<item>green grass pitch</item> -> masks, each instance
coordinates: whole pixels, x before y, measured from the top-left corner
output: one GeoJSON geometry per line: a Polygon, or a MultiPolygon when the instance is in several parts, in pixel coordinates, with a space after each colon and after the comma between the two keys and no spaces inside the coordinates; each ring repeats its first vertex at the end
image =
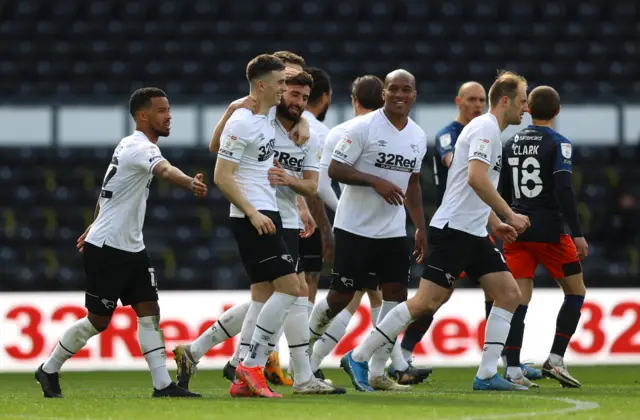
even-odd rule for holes
{"type": "Polygon", "coordinates": [[[580,389],[563,389],[556,381],[547,379],[539,381],[541,389],[515,393],[475,392],[470,389],[476,368],[436,368],[428,383],[415,386],[410,393],[359,393],[353,389],[346,374],[339,370],[326,370],[325,374],[337,384],[347,387],[348,394],[340,396],[294,396],[288,388],[276,387],[285,397],[280,400],[250,399],[234,399],[229,396],[229,383],[222,379],[221,371],[202,371],[193,379],[191,389],[203,393],[203,398],[186,400],[152,399],[150,375],[146,372],[63,372],[60,379],[65,399],[44,399],[39,386],[33,378],[33,374],[0,374],[0,419],[68,420],[73,419],[181,420],[202,419],[347,419],[351,420],[368,419],[410,420],[437,419],[480,420],[529,418],[544,419],[640,419],[640,366],[600,366],[596,367],[574,367],[569,370],[584,386],[580,389]]]}

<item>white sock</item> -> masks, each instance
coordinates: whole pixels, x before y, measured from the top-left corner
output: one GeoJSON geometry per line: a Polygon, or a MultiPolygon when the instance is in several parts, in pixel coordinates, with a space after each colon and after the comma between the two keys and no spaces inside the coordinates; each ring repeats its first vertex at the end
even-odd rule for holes
{"type": "Polygon", "coordinates": [[[408,361],[405,358],[402,351],[400,340],[396,340],[394,345],[390,356],[393,367],[398,371],[402,372],[406,371],[409,367],[408,361]]]}
{"type": "Polygon", "coordinates": [[[308,317],[310,318],[314,308],[314,303],[310,301],[307,302],[307,307],[308,317]]]}
{"type": "MultiPolygon", "coordinates": [[[[275,344],[274,351],[277,353],[281,352],[280,351],[280,344],[281,338],[284,332],[284,324],[278,331],[274,339],[275,340],[275,344]]],[[[288,312],[285,316],[285,323],[286,321],[286,316],[288,316],[288,312]]],[[[307,312],[306,309],[306,303],[305,306],[305,313],[307,312]]],[[[306,323],[308,326],[308,315],[307,318],[307,323],[306,323]]]]}
{"type": "MultiPolygon", "coordinates": [[[[375,377],[384,375],[384,369],[387,361],[391,353],[395,343],[395,341],[390,343],[388,342],[374,353],[369,364],[369,377],[370,379],[375,377]]],[[[391,310],[397,306],[400,302],[388,301],[383,301],[376,325],[380,324],[391,310]]]]}
{"type": "Polygon", "coordinates": [[[298,297],[278,292],[274,292],[264,305],[257,319],[247,358],[242,362],[246,367],[265,366],[268,358],[274,346],[273,340],[278,330],[282,327],[286,313],[298,297]]]}
{"type": "Polygon", "coordinates": [[[476,376],[481,379],[488,379],[494,376],[497,372],[497,366],[507,338],[510,329],[510,325],[513,313],[503,309],[499,308],[494,305],[487,320],[485,335],[485,341],[480,365],[476,376]]]}
{"type": "Polygon", "coordinates": [[[556,365],[560,365],[564,364],[564,361],[562,356],[556,354],[550,353],[549,358],[552,364],[556,365]]]}
{"type": "Polygon", "coordinates": [[[241,328],[240,339],[235,352],[229,363],[236,368],[240,362],[245,358],[248,352],[251,341],[255,328],[256,321],[260,312],[264,306],[264,302],[251,301],[249,308],[246,314],[241,328]]]}
{"type": "Polygon", "coordinates": [[[313,343],[321,337],[326,331],[332,320],[332,313],[327,302],[326,298],[316,304],[309,320],[310,336],[310,344],[313,343]]]}
{"type": "Polygon", "coordinates": [[[310,363],[312,371],[314,372],[319,369],[321,363],[331,352],[345,335],[349,323],[353,315],[347,310],[347,309],[343,309],[331,323],[329,327],[325,333],[314,345],[310,363]]]}
{"type": "Polygon", "coordinates": [[[402,355],[404,359],[407,363],[412,361],[413,356],[412,351],[402,348],[401,349],[402,355]]]}
{"type": "Polygon", "coordinates": [[[309,333],[307,307],[308,297],[298,297],[289,310],[284,322],[284,330],[289,347],[290,355],[290,362],[294,372],[294,384],[303,384],[312,379],[313,375],[310,365],[308,352],[309,348],[309,333]]]}
{"type": "Polygon", "coordinates": [[[99,333],[86,317],[77,321],[63,333],[53,351],[47,360],[44,364],[43,369],[46,373],[55,373],[59,372],[63,364],[76,353],[85,346],[89,338],[99,333]]]}
{"type": "Polygon", "coordinates": [[[381,306],[377,307],[372,307],[370,310],[371,322],[374,327],[377,325],[379,315],[381,308],[381,306]]]}
{"type": "Polygon", "coordinates": [[[373,331],[359,346],[354,349],[352,356],[356,362],[362,362],[369,361],[375,352],[375,351],[389,343],[393,344],[396,338],[412,321],[406,301],[396,306],[373,331]]]}
{"type": "Polygon", "coordinates": [[[518,366],[508,366],[507,369],[507,376],[511,378],[518,378],[523,376],[523,374],[522,369],[518,366]]]}
{"type": "Polygon", "coordinates": [[[159,326],[160,315],[138,318],[138,338],[140,349],[149,367],[152,377],[153,385],[155,389],[160,390],[169,386],[172,382],[166,366],[166,353],[163,333],[159,326]]]}
{"type": "Polygon", "coordinates": [[[224,312],[211,328],[206,331],[193,342],[190,346],[190,353],[197,362],[214,346],[240,333],[244,320],[252,301],[249,301],[244,303],[236,305],[224,312]]]}

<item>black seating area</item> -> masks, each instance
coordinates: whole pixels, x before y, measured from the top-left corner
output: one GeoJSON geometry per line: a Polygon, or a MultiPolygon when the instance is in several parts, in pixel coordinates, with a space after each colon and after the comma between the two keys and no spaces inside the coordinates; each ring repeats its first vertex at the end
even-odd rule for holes
{"type": "Polygon", "coordinates": [[[274,0],[267,2],[237,2],[198,0],[188,2],[139,0],[134,2],[119,0],[26,0],[0,3],[0,47],[2,51],[0,89],[4,101],[56,98],[61,101],[120,99],[142,85],[162,86],[174,100],[199,98],[205,100],[233,97],[247,89],[243,71],[248,60],[260,53],[285,49],[298,52],[312,65],[324,67],[332,76],[337,96],[346,98],[349,81],[365,72],[382,76],[398,66],[416,73],[422,97],[431,101],[448,100],[461,81],[475,79],[488,85],[498,68],[509,68],[523,73],[533,84],[550,84],[559,89],[565,101],[616,100],[633,97],[640,92],[640,43],[640,4],[633,0],[515,1],[507,0],[484,1],[452,0],[440,2],[419,0],[371,1],[342,1],[274,0]]]}
{"type": "MultiPolygon", "coordinates": [[[[76,239],[91,221],[98,192],[113,148],[0,148],[0,283],[0,290],[75,290],[83,288],[84,280],[81,256],[75,248],[76,239]]],[[[213,185],[206,199],[198,201],[187,192],[172,187],[156,179],[152,183],[144,231],[145,241],[154,261],[163,289],[247,289],[249,281],[241,264],[228,223],[228,203],[213,185]]],[[[589,241],[591,254],[584,262],[587,284],[591,286],[639,286],[640,221],[637,216],[640,209],[640,170],[637,165],[640,154],[632,148],[576,147],[574,176],[582,222],[589,241]]],[[[163,148],[163,155],[187,173],[203,172],[210,185],[213,171],[214,158],[200,148],[187,149],[163,148]]],[[[429,217],[435,210],[431,168],[424,168],[423,177],[425,212],[429,217]]],[[[536,286],[552,285],[551,279],[541,270],[536,286]]],[[[421,269],[414,266],[414,287],[421,269]]]]}

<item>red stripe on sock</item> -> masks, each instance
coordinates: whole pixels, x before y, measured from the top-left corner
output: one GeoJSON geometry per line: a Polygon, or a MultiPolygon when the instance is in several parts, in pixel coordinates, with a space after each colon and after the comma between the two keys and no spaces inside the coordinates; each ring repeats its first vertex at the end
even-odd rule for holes
{"type": "Polygon", "coordinates": [[[512,349],[517,350],[521,350],[521,347],[509,346],[505,346],[504,348],[505,350],[512,349]]]}
{"type": "Polygon", "coordinates": [[[556,332],[556,335],[559,336],[566,338],[570,340],[571,338],[570,336],[560,333],[556,332]]]}

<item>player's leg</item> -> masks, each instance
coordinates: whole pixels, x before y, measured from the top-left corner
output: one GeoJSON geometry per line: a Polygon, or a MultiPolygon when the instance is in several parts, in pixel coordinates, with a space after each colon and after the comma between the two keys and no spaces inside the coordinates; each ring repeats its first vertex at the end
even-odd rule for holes
{"type": "Polygon", "coordinates": [[[130,305],[134,310],[138,319],[138,340],[140,349],[148,365],[152,378],[154,388],[153,397],[200,397],[200,394],[190,392],[180,387],[171,380],[166,364],[166,351],[163,332],[160,327],[160,309],[158,303],[157,287],[158,283],[153,266],[146,250],[134,254],[130,262],[129,274],[120,298],[123,305],[130,305]]]}
{"type": "Polygon", "coordinates": [[[380,311],[382,304],[382,294],[379,288],[374,289],[367,289],[366,293],[369,299],[370,305],[370,313],[372,325],[373,326],[377,325],[377,321],[380,311]]]}
{"type": "Polygon", "coordinates": [[[351,301],[356,291],[376,286],[368,283],[371,279],[369,274],[371,261],[369,250],[369,243],[366,238],[339,229],[335,229],[335,249],[331,283],[329,292],[326,298],[315,303],[310,319],[310,345],[313,346],[318,339],[325,333],[331,322],[351,301]]]}
{"type": "Polygon", "coordinates": [[[523,341],[526,315],[531,298],[533,286],[533,279],[538,263],[536,255],[536,247],[543,244],[516,242],[504,246],[504,254],[507,264],[517,283],[522,296],[521,300],[513,315],[511,326],[505,345],[503,353],[506,368],[505,378],[515,383],[529,387],[538,387],[531,380],[541,379],[542,375],[539,370],[522,364],[520,358],[520,354],[523,341]]]}
{"type": "Polygon", "coordinates": [[[413,321],[426,314],[434,314],[444,301],[448,298],[450,289],[453,285],[453,281],[464,269],[470,254],[464,251],[468,244],[464,242],[457,241],[455,232],[448,228],[442,229],[430,228],[428,235],[428,254],[425,259],[423,273],[417,293],[411,298],[399,304],[389,312],[373,331],[360,345],[343,357],[342,362],[343,367],[347,372],[357,390],[368,392],[374,391],[368,384],[368,362],[377,350],[388,345],[394,345],[397,336],[413,321]]]}
{"type": "MultiPolygon", "coordinates": [[[[250,300],[236,305],[224,312],[211,327],[204,332],[194,341],[190,344],[176,346],[173,350],[175,360],[177,367],[177,382],[180,387],[188,389],[190,377],[196,374],[197,369],[197,365],[201,359],[209,350],[218,344],[239,334],[241,330],[245,317],[252,303],[250,300]]],[[[231,369],[227,367],[231,365],[229,362],[223,371],[223,377],[231,381],[235,380],[235,370],[237,364],[231,369]]]]}
{"type": "Polygon", "coordinates": [[[527,390],[527,387],[509,382],[497,374],[497,366],[510,330],[513,315],[521,299],[521,294],[517,284],[507,266],[503,256],[487,237],[477,240],[473,250],[474,254],[472,262],[466,271],[471,278],[477,278],[485,291],[494,298],[493,306],[487,321],[485,332],[485,341],[480,365],[473,386],[473,390],[527,390]]]}
{"type": "Polygon", "coordinates": [[[564,362],[564,356],[570,340],[577,328],[586,293],[581,264],[577,256],[577,250],[571,238],[567,235],[563,235],[559,244],[551,246],[549,252],[545,255],[544,264],[562,288],[565,295],[563,304],[558,314],[554,339],[549,357],[543,366],[543,374],[559,381],[564,387],[580,387],[581,383],[570,375],[564,362]]]}
{"type": "Polygon", "coordinates": [[[42,387],[43,393],[46,398],[61,398],[62,394],[59,383],[59,373],[64,363],[85,346],[89,338],[105,330],[108,326],[118,301],[123,286],[125,271],[124,261],[109,260],[104,250],[87,243],[84,245],[83,260],[87,281],[87,290],[85,296],[85,305],[88,315],[72,324],[60,337],[54,349],[47,360],[36,371],[35,377],[42,387]]]}
{"type": "Polygon", "coordinates": [[[309,318],[307,313],[308,291],[304,273],[299,273],[298,277],[300,286],[300,296],[296,301],[287,314],[284,325],[284,329],[290,351],[290,358],[294,373],[293,394],[343,394],[347,391],[343,388],[335,387],[314,376],[310,363],[309,356],[309,318]]]}
{"type": "Polygon", "coordinates": [[[316,298],[316,296],[323,262],[322,257],[322,241],[320,232],[317,230],[308,238],[300,238],[299,243],[300,255],[304,269],[306,282],[309,290],[308,301],[308,315],[310,318],[316,298]]]}
{"type": "Polygon", "coordinates": [[[315,342],[311,356],[311,367],[315,376],[324,379],[324,375],[320,370],[320,366],[323,360],[330,354],[346,333],[349,322],[359,307],[365,291],[357,291],[348,306],[335,317],[326,331],[319,340],[315,342]]]}

